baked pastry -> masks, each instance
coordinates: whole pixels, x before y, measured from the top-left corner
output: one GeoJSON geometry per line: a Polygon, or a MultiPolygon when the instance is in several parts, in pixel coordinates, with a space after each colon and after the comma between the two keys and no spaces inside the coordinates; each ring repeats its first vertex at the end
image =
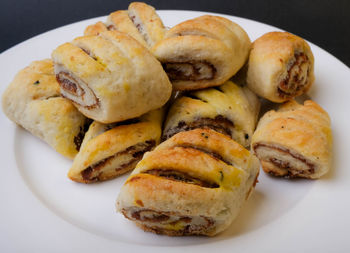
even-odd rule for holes
{"type": "Polygon", "coordinates": [[[85,133],[88,127],[89,120],[84,116],[74,107],[70,101],[60,96],[59,86],[55,78],[52,61],[48,59],[45,60],[35,61],[18,73],[5,91],[2,98],[2,103],[3,111],[9,119],[21,126],[50,145],[58,152],[68,158],[73,159],[79,149],[85,133]]]}
{"type": "Polygon", "coordinates": [[[277,112],[273,110],[268,112],[262,117],[254,134],[252,140],[252,148],[257,156],[260,160],[264,171],[276,176],[283,176],[292,178],[297,177],[316,179],[327,173],[331,167],[332,155],[332,135],[329,115],[317,104],[310,100],[305,101],[303,105],[299,104],[293,100],[282,105],[277,112]]]}
{"type": "Polygon", "coordinates": [[[124,122],[108,124],[103,124],[95,121],[91,125],[83,141],[81,149],[75,159],[71,168],[68,173],[68,177],[74,181],[85,183],[89,183],[111,179],[116,177],[135,168],[136,164],[142,157],[145,152],[153,149],[160,142],[163,109],[159,109],[150,112],[136,119],[129,120],[124,122]]]}
{"type": "Polygon", "coordinates": [[[153,7],[144,3],[140,2],[134,2],[129,5],[128,10],[121,10],[113,12],[109,15],[106,23],[98,22],[96,24],[88,26],[85,30],[84,35],[97,35],[104,31],[111,30],[115,30],[126,33],[135,39],[144,46],[148,48],[152,47],[154,44],[163,39],[166,30],[160,18],[153,7]]]}
{"type": "Polygon", "coordinates": [[[163,140],[167,139],[181,131],[185,131],[197,128],[210,128],[221,133],[229,136],[242,145],[246,147],[250,145],[251,138],[255,128],[260,107],[260,102],[255,94],[245,87],[241,87],[235,84],[231,81],[229,81],[216,88],[210,88],[189,93],[175,100],[169,111],[164,127],[163,140]]]}
{"type": "Polygon", "coordinates": [[[271,101],[280,103],[291,99],[308,91],[314,81],[314,58],[310,47],[306,41],[299,37],[286,32],[270,32],[257,39],[253,44],[249,58],[247,76],[247,81],[248,87],[258,95],[271,101]]]}
{"type": "Polygon", "coordinates": [[[133,221],[144,230],[172,236],[189,235],[207,235],[212,236],[226,229],[236,217],[244,201],[249,195],[256,182],[259,169],[258,159],[247,150],[228,137],[210,129],[197,129],[179,133],[161,144],[153,151],[145,154],[143,159],[139,162],[135,169],[122,187],[116,203],[117,209],[127,218],[133,221]]]}
{"type": "Polygon", "coordinates": [[[163,66],[176,90],[192,90],[221,85],[236,73],[243,65],[247,59],[250,47],[250,39],[244,30],[237,24],[225,18],[214,16],[207,15],[183,22],[175,26],[165,33],[165,39],[157,43],[152,49],[155,56],[162,62],[163,66]]]}
{"type": "Polygon", "coordinates": [[[52,56],[55,66],[55,72],[59,83],[61,87],[61,94],[73,102],[78,109],[85,115],[90,118],[103,123],[109,123],[121,121],[137,117],[152,110],[159,108],[166,103],[171,94],[172,86],[166,74],[163,70],[161,65],[152,54],[135,40],[125,34],[115,31],[108,31],[102,33],[97,36],[85,36],[77,38],[71,42],[63,44],[53,51],[52,56]]]}

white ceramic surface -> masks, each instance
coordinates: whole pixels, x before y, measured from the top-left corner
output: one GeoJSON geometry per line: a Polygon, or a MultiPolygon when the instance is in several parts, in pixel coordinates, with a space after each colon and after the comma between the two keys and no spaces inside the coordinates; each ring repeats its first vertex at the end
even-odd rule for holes
{"type": "MultiPolygon", "coordinates": [[[[194,252],[350,252],[349,232],[350,222],[350,158],[348,154],[350,139],[350,119],[349,115],[350,73],[349,68],[327,52],[311,44],[315,57],[315,71],[316,81],[309,93],[310,97],[321,105],[331,115],[334,138],[334,169],[327,175],[318,181],[277,179],[267,176],[261,172],[256,190],[242,210],[238,218],[227,231],[213,238],[199,237],[165,237],[143,232],[132,223],[115,212],[114,204],[120,188],[128,175],[107,182],[87,185],[72,182],[65,176],[72,162],[53,151],[48,145],[11,122],[0,111],[0,155],[2,160],[0,179],[0,252],[119,252],[124,249],[128,252],[175,252],[180,250],[194,252]]],[[[53,30],[26,41],[0,54],[0,70],[1,76],[0,95],[18,71],[28,65],[31,61],[50,57],[51,51],[57,46],[82,34],[85,27],[97,21],[104,21],[106,16],[76,23],[53,30]]],[[[252,41],[264,33],[279,29],[246,19],[222,15],[240,24],[248,33],[252,41]]],[[[179,11],[158,11],[166,26],[172,26],[182,21],[205,14],[201,12],[179,11]]]]}

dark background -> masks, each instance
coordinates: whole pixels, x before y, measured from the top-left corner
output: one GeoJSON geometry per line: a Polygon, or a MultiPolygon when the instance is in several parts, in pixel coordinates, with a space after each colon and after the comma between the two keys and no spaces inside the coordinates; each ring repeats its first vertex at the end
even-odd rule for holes
{"type": "MultiPolygon", "coordinates": [[[[189,0],[169,0],[165,1],[155,0],[144,1],[159,10],[165,9],[192,10],[214,12],[238,16],[258,21],[272,25],[296,34],[308,40],[329,52],[350,66],[350,0],[306,0],[302,1],[290,0],[206,0],[199,1],[189,0]]],[[[113,11],[120,9],[126,9],[131,1],[121,0],[40,0],[0,0],[0,53],[22,41],[49,30],[84,19],[106,15],[113,11]]]]}

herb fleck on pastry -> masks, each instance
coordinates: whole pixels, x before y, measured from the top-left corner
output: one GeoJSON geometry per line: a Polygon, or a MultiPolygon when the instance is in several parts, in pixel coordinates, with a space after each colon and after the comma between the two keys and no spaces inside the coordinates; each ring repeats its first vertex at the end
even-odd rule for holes
{"type": "Polygon", "coordinates": [[[55,77],[52,60],[47,60],[35,61],[19,72],[3,94],[2,102],[3,110],[7,117],[33,134],[46,142],[58,152],[72,160],[78,152],[83,138],[90,122],[84,115],[79,112],[71,102],[60,95],[60,89],[55,77]]]}
{"type": "Polygon", "coordinates": [[[161,144],[153,151],[146,153],[143,159],[138,164],[123,186],[117,200],[117,210],[127,218],[133,221],[145,231],[173,236],[192,235],[205,235],[212,236],[228,228],[237,215],[243,203],[247,199],[257,180],[259,169],[258,159],[247,150],[230,138],[211,129],[196,129],[190,131],[180,132],[161,144]]]}
{"type": "Polygon", "coordinates": [[[330,119],[326,111],[313,101],[308,100],[302,105],[293,100],[284,104],[276,111],[273,110],[266,113],[260,120],[252,140],[252,148],[261,162],[263,170],[268,173],[277,176],[281,176],[293,178],[296,177],[315,179],[319,178],[330,170],[332,159],[332,133],[330,123],[330,119]]]}

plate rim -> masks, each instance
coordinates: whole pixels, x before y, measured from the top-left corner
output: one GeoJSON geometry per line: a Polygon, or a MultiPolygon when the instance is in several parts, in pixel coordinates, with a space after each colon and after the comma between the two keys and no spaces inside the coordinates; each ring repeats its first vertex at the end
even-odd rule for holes
{"type": "MultiPolygon", "coordinates": [[[[19,43],[4,51],[0,55],[0,63],[3,57],[20,47],[24,44],[29,43],[34,39],[37,39],[50,33],[54,32],[59,29],[66,29],[69,27],[78,23],[102,19],[107,16],[101,16],[93,18],[86,19],[69,24],[59,27],[53,29],[37,35],[24,41],[19,43]]],[[[242,19],[251,22],[255,22],[261,25],[269,26],[267,27],[278,30],[283,30],[276,27],[257,21],[250,19],[224,14],[209,12],[198,11],[180,10],[156,10],[160,13],[165,12],[182,12],[195,13],[199,15],[209,14],[214,15],[219,15],[225,17],[242,19]]],[[[316,48],[322,52],[327,54],[327,57],[331,57],[343,66],[345,66],[344,70],[349,71],[349,67],[337,58],[325,50],[310,41],[309,44],[316,48]]],[[[156,250],[157,252],[164,249],[165,247],[157,246],[133,245],[132,249],[150,248],[152,251],[156,250]]],[[[125,245],[119,241],[113,241],[114,251],[117,243],[122,249],[125,245]]],[[[184,249],[190,247],[196,248],[200,246],[196,245],[191,245],[193,246],[177,247],[177,250],[182,248],[184,249]]],[[[211,249],[213,245],[209,246],[206,242],[205,246],[211,249]]],[[[60,217],[56,217],[66,222],[73,227],[72,225],[60,217]]],[[[3,112],[1,117],[0,115],[0,122],[4,117],[3,112]]],[[[98,240],[103,239],[107,239],[102,237],[98,237],[98,240]]],[[[43,208],[47,208],[46,206],[41,203],[43,208]]],[[[217,244],[221,242],[214,242],[211,244],[217,244]]],[[[84,230],[79,228],[80,233],[84,230]]],[[[2,132],[1,137],[5,136],[2,132]]],[[[3,152],[3,148],[1,144],[1,149],[3,152]]],[[[49,213],[52,211],[48,209],[49,213]]],[[[199,248],[198,250],[203,250],[199,248]]],[[[2,127],[4,126],[2,123],[2,127]]],[[[54,216],[57,214],[53,214],[54,216]]],[[[84,231],[88,233],[90,232],[84,231]]],[[[97,235],[91,234],[95,236],[97,235]]],[[[37,198],[37,196],[34,197],[37,198]]]]}

